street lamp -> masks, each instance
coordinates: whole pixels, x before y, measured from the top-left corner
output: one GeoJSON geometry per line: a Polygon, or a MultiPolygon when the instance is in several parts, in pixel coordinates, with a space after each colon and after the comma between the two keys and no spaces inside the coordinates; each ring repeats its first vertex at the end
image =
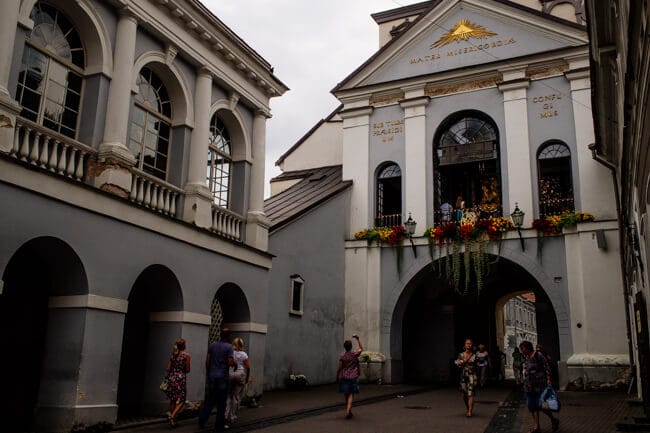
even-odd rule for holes
{"type": "Polygon", "coordinates": [[[522,251],[525,251],[524,242],[521,233],[521,227],[523,223],[525,213],[518,208],[518,203],[515,203],[515,207],[514,211],[510,215],[514,226],[516,227],[520,239],[522,251]]]}
{"type": "Polygon", "coordinates": [[[414,254],[415,258],[417,255],[416,249],[413,242],[412,237],[415,232],[416,226],[416,221],[412,219],[411,213],[409,211],[409,216],[407,220],[404,224],[405,227],[408,233],[409,238],[414,254]]]}

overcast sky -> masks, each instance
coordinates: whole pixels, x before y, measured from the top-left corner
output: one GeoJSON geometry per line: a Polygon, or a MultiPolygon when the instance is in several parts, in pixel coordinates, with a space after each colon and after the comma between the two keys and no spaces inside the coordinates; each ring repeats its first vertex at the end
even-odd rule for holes
{"type": "Polygon", "coordinates": [[[420,0],[201,0],[207,7],[274,67],[274,74],[291,89],[282,96],[273,98],[271,102],[272,117],[267,123],[266,182],[264,194],[268,195],[268,179],[281,173],[274,162],[321,119],[326,117],[339,103],[330,92],[333,87],[372,55],[378,48],[378,28],[370,14],[416,3],[420,0]]]}

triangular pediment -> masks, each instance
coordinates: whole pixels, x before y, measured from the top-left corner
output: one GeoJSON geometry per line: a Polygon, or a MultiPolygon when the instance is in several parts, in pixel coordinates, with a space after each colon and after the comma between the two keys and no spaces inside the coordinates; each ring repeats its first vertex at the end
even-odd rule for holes
{"type": "Polygon", "coordinates": [[[474,67],[491,63],[507,63],[508,59],[512,59],[574,47],[588,45],[588,36],[585,28],[507,2],[487,0],[444,0],[428,11],[409,28],[343,81],[335,90],[340,90],[406,79],[413,77],[474,67]]]}

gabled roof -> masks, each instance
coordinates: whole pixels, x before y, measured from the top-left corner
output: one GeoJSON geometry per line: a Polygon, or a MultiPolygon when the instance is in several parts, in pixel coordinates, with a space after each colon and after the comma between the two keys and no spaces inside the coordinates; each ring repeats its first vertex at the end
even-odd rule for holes
{"type": "Polygon", "coordinates": [[[284,226],[352,185],[352,181],[342,181],[342,166],[338,165],[291,172],[285,172],[274,179],[289,179],[302,178],[304,179],[289,188],[265,200],[264,205],[265,214],[271,220],[270,233],[284,226]]]}
{"type": "MultiPolygon", "coordinates": [[[[431,0],[428,7],[424,8],[425,4],[421,3],[411,6],[417,6],[417,9],[422,11],[418,17],[407,25],[405,29],[383,46],[367,60],[346,77],[331,90],[333,94],[351,87],[357,87],[352,83],[362,72],[377,68],[377,62],[381,62],[381,58],[388,52],[390,56],[394,56],[396,49],[402,45],[405,41],[409,41],[413,36],[422,31],[422,27],[429,24],[418,25],[431,14],[441,5],[449,6],[449,4],[454,2],[442,0],[431,0]]],[[[581,31],[586,32],[586,26],[560,18],[550,14],[507,0],[490,0],[490,2],[499,3],[519,10],[531,16],[536,16],[555,24],[581,31]]],[[[387,14],[393,14],[393,16],[399,16],[401,7],[390,11],[386,11],[387,14]]],[[[483,4],[476,1],[471,0],[468,2],[476,5],[483,4]]]]}
{"type": "Polygon", "coordinates": [[[343,108],[343,104],[341,104],[336,108],[324,119],[322,119],[316,124],[306,133],[290,148],[286,152],[281,155],[275,163],[276,166],[278,166],[294,151],[318,129],[322,125],[332,120],[333,117],[343,108]]]}

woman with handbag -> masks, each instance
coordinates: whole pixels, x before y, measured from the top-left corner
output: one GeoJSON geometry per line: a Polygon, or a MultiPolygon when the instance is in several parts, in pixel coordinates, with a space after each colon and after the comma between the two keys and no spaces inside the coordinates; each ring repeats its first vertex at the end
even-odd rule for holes
{"type": "Polygon", "coordinates": [[[528,433],[540,433],[540,411],[550,418],[553,433],[559,429],[559,419],[555,418],[549,410],[540,408],[539,400],[541,394],[547,386],[551,386],[552,382],[551,370],[546,357],[539,352],[534,350],[532,343],[528,341],[522,341],[519,346],[521,352],[524,356],[524,389],[527,399],[527,407],[533,418],[533,429],[528,433]]]}
{"type": "Polygon", "coordinates": [[[182,409],[185,403],[187,394],[187,375],[190,371],[190,354],[185,352],[186,346],[186,341],[181,338],[174,342],[171,356],[166,367],[167,375],[167,388],[165,392],[170,402],[168,419],[171,427],[176,427],[176,418],[178,414],[182,409]]]}
{"type": "Polygon", "coordinates": [[[232,345],[233,349],[233,358],[236,364],[233,369],[229,369],[229,381],[228,396],[226,405],[225,416],[226,421],[230,424],[234,423],[237,417],[237,413],[243,396],[246,384],[249,382],[250,374],[250,362],[247,354],[244,350],[244,343],[242,338],[237,337],[233,339],[232,345]]]}

